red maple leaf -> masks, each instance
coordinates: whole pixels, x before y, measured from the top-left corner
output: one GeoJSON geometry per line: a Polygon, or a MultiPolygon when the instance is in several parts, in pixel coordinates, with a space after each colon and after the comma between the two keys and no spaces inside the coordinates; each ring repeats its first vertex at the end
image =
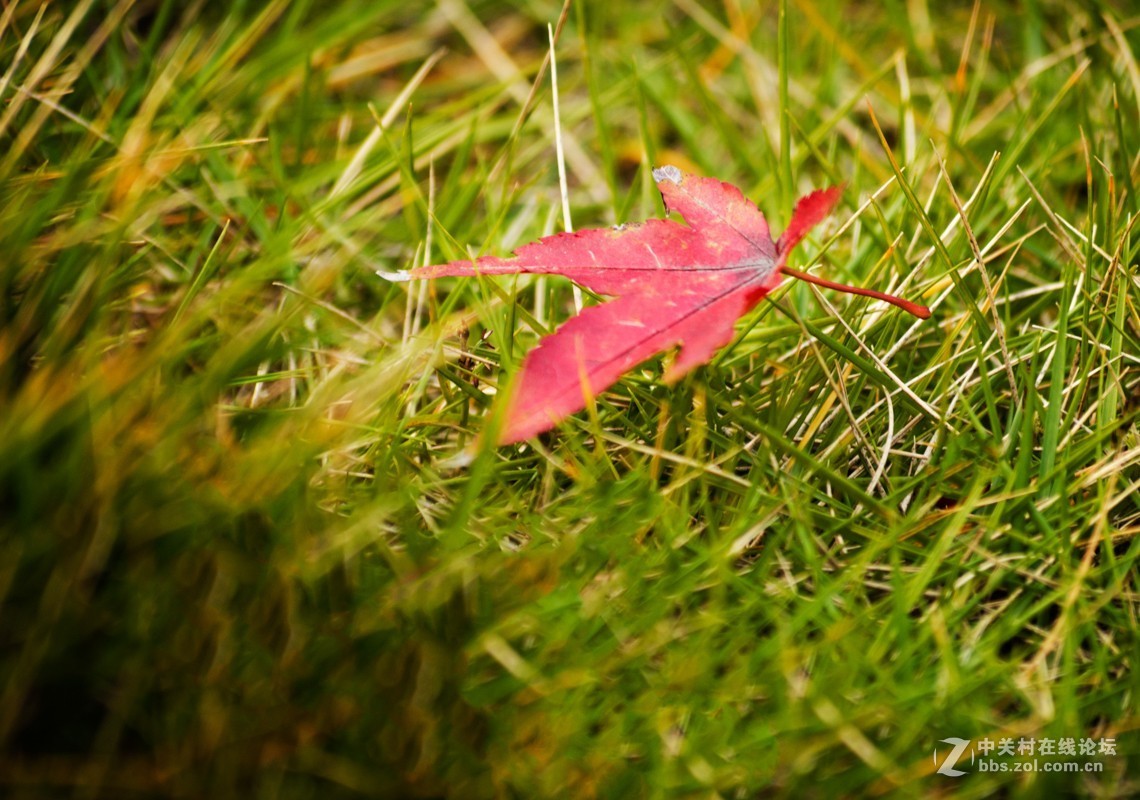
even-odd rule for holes
{"type": "Polygon", "coordinates": [[[787,230],[774,242],[763,214],[734,186],[715,179],[691,176],[670,165],[652,171],[668,211],[681,213],[688,225],[664,219],[554,235],[516,249],[514,258],[489,257],[412,269],[411,278],[529,273],[561,274],[596,293],[617,298],[584,310],[538,344],[523,360],[499,436],[500,445],[521,441],[549,429],[586,406],[590,399],[616,382],[622,374],[658,353],[680,345],[680,352],[665,370],[665,381],[674,382],[732,340],[736,321],[779,284],[784,273],[829,287],[886,300],[924,319],[931,314],[927,308],[878,292],[835,284],[786,267],[789,253],[806,234],[829,214],[841,193],[839,187],[814,192],[798,200],[787,230]]]}

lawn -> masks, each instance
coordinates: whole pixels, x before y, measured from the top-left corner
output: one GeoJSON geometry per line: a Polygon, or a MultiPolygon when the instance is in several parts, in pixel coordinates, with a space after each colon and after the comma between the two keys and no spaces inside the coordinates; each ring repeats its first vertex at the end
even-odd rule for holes
{"type": "Polygon", "coordinates": [[[1122,797],[1140,793],[1140,585],[1140,231],[1140,17],[1128,2],[978,3],[698,0],[640,3],[341,0],[8,2],[0,10],[0,795],[16,798],[665,797],[1122,797]],[[508,381],[538,340],[598,298],[556,275],[387,280],[401,269],[510,250],[548,234],[664,216],[651,168],[667,164],[737,185],[781,231],[801,193],[842,182],[840,206],[793,254],[791,267],[930,305],[926,322],[883,303],[787,280],[737,324],[734,342],[676,384],[663,381],[671,354],[646,361],[552,432],[502,448],[479,433],[501,423],[508,381]]]}

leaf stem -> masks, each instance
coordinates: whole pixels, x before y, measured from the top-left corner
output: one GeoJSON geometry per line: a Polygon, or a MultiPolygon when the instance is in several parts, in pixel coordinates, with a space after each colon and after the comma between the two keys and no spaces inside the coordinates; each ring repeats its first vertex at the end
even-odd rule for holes
{"type": "Polygon", "coordinates": [[[927,319],[932,315],[929,308],[895,296],[870,289],[860,288],[838,283],[784,266],[781,271],[798,279],[821,286],[849,293],[875,298],[889,303],[921,319],[927,319]]]}

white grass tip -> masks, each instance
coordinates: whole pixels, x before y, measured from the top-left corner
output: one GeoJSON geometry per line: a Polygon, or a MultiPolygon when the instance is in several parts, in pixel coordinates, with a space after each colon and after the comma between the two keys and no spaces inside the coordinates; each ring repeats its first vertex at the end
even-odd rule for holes
{"type": "Polygon", "coordinates": [[[451,470],[464,469],[472,464],[477,454],[477,449],[470,446],[436,462],[437,469],[446,470],[451,470]]]}
{"type": "Polygon", "coordinates": [[[388,271],[376,269],[375,273],[383,279],[393,282],[406,282],[412,279],[411,273],[406,270],[388,271]]]}

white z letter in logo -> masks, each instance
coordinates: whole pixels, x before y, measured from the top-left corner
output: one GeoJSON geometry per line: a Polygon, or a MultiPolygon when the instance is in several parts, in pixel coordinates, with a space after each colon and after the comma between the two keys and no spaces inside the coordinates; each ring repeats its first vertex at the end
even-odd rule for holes
{"type": "MultiPolygon", "coordinates": [[[[953,745],[953,748],[941,765],[937,768],[937,773],[953,777],[957,777],[966,774],[966,772],[954,768],[958,760],[966,749],[970,744],[970,740],[962,739],[957,737],[945,738],[941,742],[953,745]]],[[[936,748],[933,755],[935,763],[937,763],[937,750],[936,748]]],[[[973,754],[971,751],[971,764],[973,761],[973,754]]]]}

